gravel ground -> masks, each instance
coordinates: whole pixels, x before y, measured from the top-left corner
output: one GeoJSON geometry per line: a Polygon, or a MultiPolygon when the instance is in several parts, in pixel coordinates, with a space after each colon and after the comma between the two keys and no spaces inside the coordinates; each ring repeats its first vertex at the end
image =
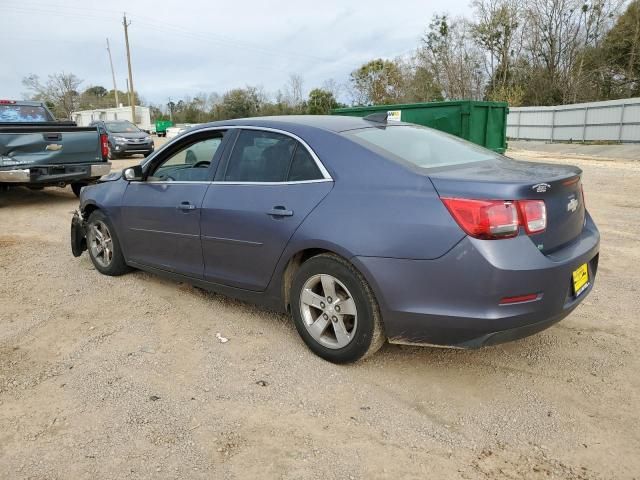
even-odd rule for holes
{"type": "MultiPolygon", "coordinates": [[[[524,340],[473,352],[387,345],[371,359],[351,366],[334,366],[314,356],[305,348],[288,317],[138,271],[115,279],[97,274],[86,254],[78,259],[71,256],[68,238],[70,213],[78,203],[69,189],[15,190],[0,195],[0,478],[61,479],[215,478],[356,479],[383,478],[526,479],[632,479],[640,473],[640,382],[638,357],[640,297],[640,163],[574,160],[583,170],[587,205],[602,231],[602,248],[596,289],[571,316],[551,329],[524,340]],[[216,333],[230,340],[221,344],[216,333]]],[[[544,158],[544,154],[519,151],[511,155],[544,158]]]]}

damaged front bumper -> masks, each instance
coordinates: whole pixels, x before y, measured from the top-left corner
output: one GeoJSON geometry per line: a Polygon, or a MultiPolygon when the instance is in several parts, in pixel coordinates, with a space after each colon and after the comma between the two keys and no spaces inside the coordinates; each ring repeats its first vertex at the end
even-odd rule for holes
{"type": "Polygon", "coordinates": [[[74,257],[78,257],[87,249],[86,234],[86,223],[80,211],[76,210],[74,213],[71,224],[71,249],[74,257]]]}

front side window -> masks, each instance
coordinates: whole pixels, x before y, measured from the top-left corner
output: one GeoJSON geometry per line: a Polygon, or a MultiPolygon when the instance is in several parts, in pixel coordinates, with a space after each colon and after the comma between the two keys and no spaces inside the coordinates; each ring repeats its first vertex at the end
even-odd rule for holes
{"type": "Polygon", "coordinates": [[[399,126],[373,127],[348,131],[344,134],[362,145],[387,157],[421,168],[429,168],[455,165],[487,160],[498,158],[499,156],[493,152],[461,139],[429,128],[411,125],[397,125],[399,126]]]}
{"type": "Polygon", "coordinates": [[[295,139],[279,133],[256,130],[242,130],[236,141],[222,180],[232,182],[259,182],[264,183],[294,181],[314,180],[323,178],[321,173],[307,149],[295,139]]]}
{"type": "Polygon", "coordinates": [[[222,142],[224,132],[217,132],[216,136],[211,138],[203,139],[184,147],[177,152],[171,155],[156,167],[152,174],[146,179],[149,181],[205,181],[209,180],[209,168],[213,160],[216,153],[222,142]]]}

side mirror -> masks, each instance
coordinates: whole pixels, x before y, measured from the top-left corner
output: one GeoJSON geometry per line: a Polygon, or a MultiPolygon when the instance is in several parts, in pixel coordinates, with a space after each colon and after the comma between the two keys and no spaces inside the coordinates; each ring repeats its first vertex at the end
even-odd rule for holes
{"type": "Polygon", "coordinates": [[[135,165],[135,166],[127,168],[123,172],[123,176],[125,180],[130,181],[138,181],[142,180],[143,176],[142,165],[135,165]]]}

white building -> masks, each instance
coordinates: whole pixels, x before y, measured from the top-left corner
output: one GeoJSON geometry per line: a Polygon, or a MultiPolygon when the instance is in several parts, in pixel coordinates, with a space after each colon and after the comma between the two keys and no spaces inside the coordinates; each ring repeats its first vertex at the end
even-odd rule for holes
{"type": "MultiPolygon", "coordinates": [[[[105,108],[90,110],[79,111],[71,113],[71,119],[76,122],[78,126],[87,126],[93,121],[101,120],[105,121],[112,120],[125,120],[132,121],[131,106],[123,106],[114,108],[105,108]]],[[[136,118],[135,124],[140,128],[152,133],[156,129],[151,123],[149,107],[135,106],[136,118]]]]}

